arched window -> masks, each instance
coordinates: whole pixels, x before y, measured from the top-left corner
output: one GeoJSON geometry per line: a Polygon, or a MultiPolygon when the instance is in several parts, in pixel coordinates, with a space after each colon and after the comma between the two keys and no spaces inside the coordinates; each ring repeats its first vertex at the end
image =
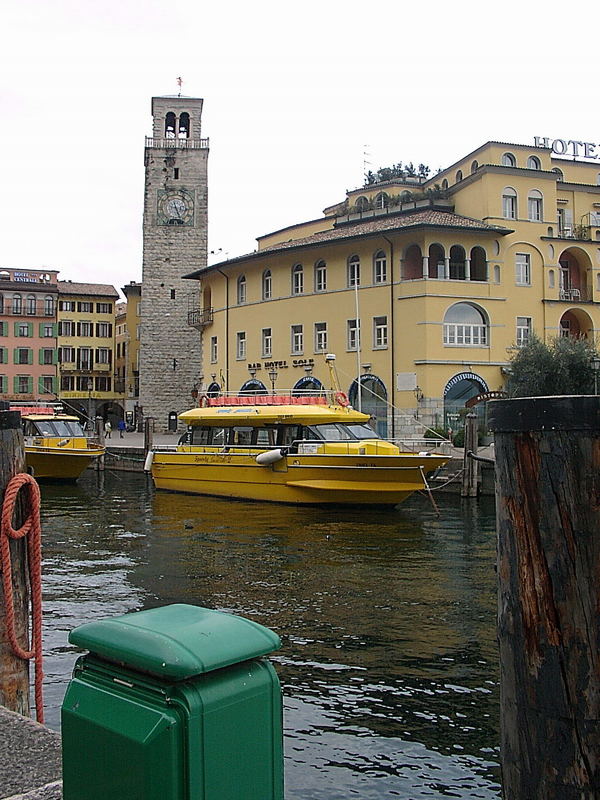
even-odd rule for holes
{"type": "Polygon", "coordinates": [[[348,287],[360,286],[360,259],[358,255],[354,254],[348,258],[347,267],[347,283],[348,287]]]}
{"type": "Polygon", "coordinates": [[[189,138],[190,134],[190,117],[187,112],[183,112],[180,116],[179,120],[179,124],[178,139],[185,139],[189,138]]]}
{"type": "Polygon", "coordinates": [[[28,295],[26,301],[26,315],[36,315],[36,299],[34,295],[28,295]]]}
{"type": "Polygon", "coordinates": [[[486,253],[483,247],[479,246],[474,246],[470,252],[470,279],[474,281],[487,281],[487,262],[486,253]]]}
{"type": "MultiPolygon", "coordinates": [[[[558,168],[553,168],[552,170],[557,176],[557,180],[562,181],[563,181],[564,178],[562,170],[558,168]]],[[[598,183],[600,183],[600,180],[598,180],[598,183]]],[[[600,178],[600,174],[598,177],[600,178]]]]}
{"type": "Polygon", "coordinates": [[[537,156],[530,156],[527,160],[527,168],[537,170],[541,170],[541,162],[537,156]]]}
{"type": "Polygon", "coordinates": [[[488,323],[485,315],[479,308],[469,303],[461,302],[455,304],[448,309],[445,315],[443,325],[443,337],[444,345],[479,347],[488,345],[488,323]]]}
{"type": "Polygon", "coordinates": [[[517,219],[517,192],[511,187],[507,187],[503,190],[502,197],[502,216],[506,219],[517,219]]]}
{"type": "Polygon", "coordinates": [[[446,190],[447,188],[448,190],[448,181],[445,177],[442,182],[442,189],[446,190]]]}
{"type": "Polygon", "coordinates": [[[388,208],[389,199],[389,195],[385,192],[381,192],[376,195],[374,203],[374,208],[378,209],[388,208]]]}
{"type": "Polygon", "coordinates": [[[165,119],[165,138],[175,138],[176,118],[174,112],[167,112],[165,119]]]}
{"type": "Polygon", "coordinates": [[[543,220],[543,202],[542,193],[538,190],[534,189],[529,192],[528,197],[528,220],[539,222],[543,220]]]}
{"type": "Polygon", "coordinates": [[[362,212],[367,211],[369,207],[369,201],[367,197],[363,196],[359,196],[355,204],[357,211],[362,212]]]}
{"type": "Polygon", "coordinates": [[[555,287],[555,273],[554,269],[550,269],[548,273],[548,284],[550,289],[554,289],[555,287]]]}
{"type": "Polygon", "coordinates": [[[475,160],[474,160],[471,165],[471,174],[475,173],[477,170],[479,166],[477,161],[475,160]]]}
{"type": "Polygon", "coordinates": [[[463,180],[463,174],[461,170],[458,170],[456,174],[456,178],[455,182],[457,183],[463,180]]]}
{"type": "Polygon", "coordinates": [[[314,292],[325,292],[327,289],[327,268],[326,263],[323,259],[316,261],[314,268],[314,292]]]}
{"type": "Polygon", "coordinates": [[[272,276],[271,271],[267,269],[263,272],[262,279],[262,299],[267,300],[271,299],[272,295],[272,276]]]}
{"type": "Polygon", "coordinates": [[[12,300],[12,314],[22,314],[22,298],[20,294],[14,294],[12,300]]]}
{"type": "Polygon", "coordinates": [[[51,296],[46,296],[44,299],[44,314],[47,316],[54,316],[54,298],[51,296]]]}
{"type": "Polygon", "coordinates": [[[450,249],[450,263],[449,267],[450,271],[450,280],[465,280],[466,276],[466,257],[464,248],[459,245],[453,245],[450,249]]]}
{"type": "Polygon", "coordinates": [[[240,275],[237,280],[237,304],[245,304],[247,295],[246,291],[247,287],[245,275],[240,275]]]}
{"type": "Polygon", "coordinates": [[[373,283],[385,283],[387,280],[387,260],[385,252],[383,250],[379,250],[374,254],[373,263],[373,283]]]}
{"type": "Polygon", "coordinates": [[[511,153],[508,152],[503,154],[501,162],[503,166],[512,167],[516,167],[516,160],[515,156],[511,153]]]}
{"type": "Polygon", "coordinates": [[[501,276],[500,267],[499,265],[495,265],[494,268],[494,282],[498,284],[500,283],[501,276]]]}
{"type": "Polygon", "coordinates": [[[439,279],[445,279],[445,251],[443,246],[439,243],[435,243],[430,245],[428,253],[428,258],[429,270],[428,274],[430,278],[439,279]]]}
{"type": "Polygon", "coordinates": [[[295,264],[292,269],[292,294],[296,295],[303,294],[304,290],[304,275],[303,268],[302,264],[295,264]]]}
{"type": "Polygon", "coordinates": [[[263,382],[255,378],[251,378],[244,383],[240,388],[239,393],[240,396],[257,395],[264,395],[268,394],[267,388],[263,382]]]}

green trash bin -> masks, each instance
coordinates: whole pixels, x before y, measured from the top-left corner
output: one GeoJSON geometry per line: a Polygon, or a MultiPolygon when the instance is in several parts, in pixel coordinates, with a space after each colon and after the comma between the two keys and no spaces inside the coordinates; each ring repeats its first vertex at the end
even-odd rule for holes
{"type": "Polygon", "coordinates": [[[279,682],[271,662],[261,657],[281,647],[279,637],[267,628],[241,617],[195,606],[178,604],[85,624],[72,631],[68,641],[91,652],[78,659],[62,705],[63,800],[239,800],[283,800],[282,708],[279,682]]]}

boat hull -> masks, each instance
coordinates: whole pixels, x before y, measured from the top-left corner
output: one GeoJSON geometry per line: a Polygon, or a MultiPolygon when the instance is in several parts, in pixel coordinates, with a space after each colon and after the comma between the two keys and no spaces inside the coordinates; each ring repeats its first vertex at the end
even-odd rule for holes
{"type": "Polygon", "coordinates": [[[249,454],[229,453],[205,453],[188,449],[184,451],[154,451],[151,471],[156,488],[170,491],[293,504],[396,505],[402,502],[414,492],[425,488],[424,476],[434,471],[446,463],[447,457],[433,455],[421,456],[406,454],[390,456],[340,456],[290,455],[273,464],[261,465],[256,463],[255,458],[259,451],[249,454]]]}
{"type": "Polygon", "coordinates": [[[97,458],[103,454],[104,449],[61,450],[55,447],[33,447],[25,446],[26,465],[29,472],[38,480],[76,481],[85,469],[97,458]]]}

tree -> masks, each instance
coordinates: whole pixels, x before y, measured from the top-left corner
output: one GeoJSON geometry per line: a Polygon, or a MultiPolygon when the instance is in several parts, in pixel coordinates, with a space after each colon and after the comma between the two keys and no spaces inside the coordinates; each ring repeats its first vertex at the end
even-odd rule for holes
{"type": "Polygon", "coordinates": [[[594,390],[594,375],[593,360],[599,356],[595,346],[583,338],[565,337],[556,338],[548,345],[532,334],[527,345],[512,348],[507,385],[508,394],[513,397],[540,396],[572,394],[592,394],[594,390]]]}

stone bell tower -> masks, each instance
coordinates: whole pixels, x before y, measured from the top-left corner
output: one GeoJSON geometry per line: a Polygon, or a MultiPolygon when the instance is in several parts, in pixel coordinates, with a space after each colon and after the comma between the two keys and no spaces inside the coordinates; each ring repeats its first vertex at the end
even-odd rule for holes
{"type": "Polygon", "coordinates": [[[208,139],[201,137],[201,118],[203,99],[176,95],[152,98],[153,135],[145,139],[145,183],[143,229],[143,263],[141,297],[140,368],[140,400],[144,416],[156,417],[156,432],[167,431],[169,414],[178,413],[194,405],[190,392],[199,385],[201,366],[201,339],[199,331],[188,325],[188,310],[194,307],[192,296],[197,289],[196,283],[180,277],[206,265],[207,251],[207,164],[209,148],[208,139]]]}

